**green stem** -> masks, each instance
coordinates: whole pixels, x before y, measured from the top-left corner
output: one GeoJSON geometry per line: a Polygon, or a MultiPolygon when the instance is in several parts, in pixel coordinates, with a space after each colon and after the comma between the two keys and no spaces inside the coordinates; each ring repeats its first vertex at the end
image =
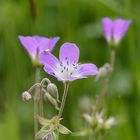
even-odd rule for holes
{"type": "Polygon", "coordinates": [[[40,91],[40,116],[44,117],[43,116],[43,102],[42,97],[43,99],[42,94],[42,88],[45,82],[47,82],[49,85],[51,82],[48,78],[44,78],[41,82],[40,91]]]}
{"type": "Polygon", "coordinates": [[[37,14],[37,7],[36,0],[29,0],[30,5],[30,9],[33,21],[34,20],[36,20],[37,14]]]}
{"type": "Polygon", "coordinates": [[[44,117],[43,116],[43,101],[42,98],[43,100],[42,93],[42,87],[40,87],[40,116],[44,117]]]}
{"type": "Polygon", "coordinates": [[[58,117],[61,118],[64,108],[65,104],[68,91],[68,88],[69,86],[67,82],[64,82],[64,91],[61,104],[59,112],[58,117]]]}
{"type": "Polygon", "coordinates": [[[110,54],[111,52],[110,57],[110,64],[112,68],[112,71],[114,69],[115,59],[115,48],[111,48],[111,50],[110,54]]]}
{"type": "MultiPolygon", "coordinates": [[[[109,76],[105,78],[103,82],[104,82],[103,96],[103,99],[105,98],[105,100],[103,100],[103,103],[104,107],[106,104],[106,109],[108,105],[107,106],[108,101],[108,97],[109,85],[110,80],[112,73],[112,72],[108,75],[109,76]]],[[[116,51],[114,47],[110,46],[109,45],[110,51],[110,64],[113,72],[114,68],[115,62],[115,57],[116,51]]]]}
{"type": "MultiPolygon", "coordinates": [[[[39,96],[39,91],[38,86],[35,90],[34,101],[34,135],[35,133],[35,136],[38,131],[38,122],[37,118],[38,114],[38,102],[39,98],[38,94],[39,96]]],[[[40,68],[37,67],[36,70],[35,75],[35,79],[36,83],[40,82],[40,68]]]]}

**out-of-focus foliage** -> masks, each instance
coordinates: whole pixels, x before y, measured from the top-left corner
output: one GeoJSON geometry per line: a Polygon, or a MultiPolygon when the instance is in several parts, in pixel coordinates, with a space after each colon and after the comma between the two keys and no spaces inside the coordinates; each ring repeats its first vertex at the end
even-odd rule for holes
{"type": "MultiPolygon", "coordinates": [[[[49,37],[54,36],[60,36],[61,40],[58,44],[53,53],[57,55],[61,44],[67,41],[76,43],[79,46],[81,53],[80,61],[85,62],[93,62],[99,67],[101,66],[109,60],[109,53],[107,45],[102,33],[101,19],[106,16],[113,18],[121,17],[127,19],[132,19],[132,24],[126,36],[121,43],[117,50],[115,70],[111,79],[109,105],[109,110],[110,114],[118,117],[121,121],[121,123],[109,132],[106,136],[106,140],[136,140],[140,139],[140,108],[140,54],[140,20],[139,16],[140,10],[140,0],[36,0],[36,5],[35,10],[31,9],[30,1],[20,0],[0,0],[0,140],[29,140],[33,139],[33,102],[26,103],[22,102],[21,95],[22,91],[28,89],[34,82],[34,76],[35,68],[33,67],[28,55],[19,42],[18,35],[32,35],[36,34],[49,37]],[[37,15],[33,15],[35,11],[37,15]]],[[[82,111],[80,110],[79,101],[82,96],[88,96],[92,99],[94,99],[96,94],[99,94],[101,88],[100,84],[94,82],[94,79],[92,78],[76,81],[71,85],[64,113],[64,121],[61,122],[73,131],[81,130],[83,125],[82,118],[82,111]]],[[[50,118],[54,112],[50,106],[45,106],[45,114],[50,118]]],[[[53,78],[49,76],[51,80],[59,85],[59,92],[62,93],[63,89],[61,83],[59,83],[53,78]]],[[[74,138],[70,136],[61,136],[61,140],[82,139],[80,138],[74,138]]],[[[47,75],[42,71],[42,78],[47,75]]]]}

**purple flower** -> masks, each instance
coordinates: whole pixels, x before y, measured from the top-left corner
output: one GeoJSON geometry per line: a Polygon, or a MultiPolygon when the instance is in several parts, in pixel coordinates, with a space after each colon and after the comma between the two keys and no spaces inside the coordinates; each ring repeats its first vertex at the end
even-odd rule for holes
{"type": "Polygon", "coordinates": [[[65,43],[61,46],[59,54],[59,61],[56,57],[50,53],[45,51],[40,54],[39,56],[40,62],[44,65],[44,69],[48,74],[52,75],[58,79],[60,81],[72,81],[77,79],[86,78],[87,76],[94,75],[98,74],[98,68],[93,64],[87,63],[89,64],[78,64],[79,54],[79,49],[75,44],[71,43],[65,43]]]}
{"type": "Polygon", "coordinates": [[[49,38],[38,36],[25,36],[27,37],[23,36],[19,36],[19,39],[24,48],[26,49],[30,56],[31,56],[32,60],[35,60],[38,55],[45,50],[48,51],[52,51],[52,50],[55,46],[55,45],[60,38],[58,37],[49,38]]]}
{"type": "Polygon", "coordinates": [[[131,23],[131,20],[127,20],[121,19],[120,18],[113,21],[110,19],[106,17],[102,19],[103,29],[104,35],[108,43],[112,43],[113,40],[114,45],[118,45],[118,44],[126,33],[131,23]]]}

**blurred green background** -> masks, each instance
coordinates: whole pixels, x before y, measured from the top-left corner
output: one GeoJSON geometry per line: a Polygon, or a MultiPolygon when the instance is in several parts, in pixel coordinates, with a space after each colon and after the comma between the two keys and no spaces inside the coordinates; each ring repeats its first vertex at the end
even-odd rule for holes
{"type": "MultiPolygon", "coordinates": [[[[53,53],[57,55],[61,44],[65,42],[75,42],[79,47],[81,52],[80,61],[83,62],[90,62],[94,63],[99,67],[101,66],[109,60],[109,51],[102,32],[101,19],[106,16],[113,18],[117,18],[119,17],[132,20],[132,24],[127,34],[117,49],[115,70],[111,79],[109,105],[110,114],[118,117],[122,119],[122,124],[115,127],[105,136],[107,140],[140,140],[140,60],[140,17],[139,19],[140,11],[140,0],[35,0],[36,4],[32,5],[30,0],[0,0],[0,140],[33,140],[33,102],[26,103],[22,101],[21,94],[23,91],[28,89],[34,82],[34,78],[35,70],[28,55],[18,40],[18,35],[40,35],[49,37],[60,36],[61,39],[54,50],[53,53]]],[[[79,100],[84,96],[89,96],[92,100],[98,93],[98,89],[102,88],[95,83],[93,77],[77,81],[76,81],[71,84],[63,116],[65,118],[62,123],[73,131],[77,131],[82,129],[82,112],[79,106],[79,100]]],[[[49,117],[56,113],[52,108],[44,103],[46,115],[49,117]]],[[[51,80],[59,85],[60,94],[63,92],[62,83],[58,83],[56,79],[49,76],[51,80]]],[[[61,136],[61,140],[77,140],[81,138],[74,138],[70,136],[61,136]]],[[[43,70],[41,71],[42,78],[46,76],[43,70]]]]}

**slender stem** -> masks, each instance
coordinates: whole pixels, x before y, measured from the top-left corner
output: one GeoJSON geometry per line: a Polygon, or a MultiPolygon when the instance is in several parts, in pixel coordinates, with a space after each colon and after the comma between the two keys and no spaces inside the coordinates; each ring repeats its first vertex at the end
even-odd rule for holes
{"type": "Polygon", "coordinates": [[[68,88],[69,86],[67,82],[64,82],[64,91],[61,104],[59,112],[58,117],[61,118],[64,108],[65,104],[68,91],[68,88]]]}
{"type": "Polygon", "coordinates": [[[42,93],[42,89],[41,88],[43,87],[40,87],[40,116],[44,117],[43,116],[43,106],[42,93]]]}
{"type": "MultiPolygon", "coordinates": [[[[35,136],[38,131],[38,123],[37,119],[38,111],[38,104],[39,96],[38,98],[39,91],[38,86],[35,90],[34,101],[34,135],[35,133],[35,136]]],[[[36,83],[40,82],[40,68],[37,67],[36,70],[35,75],[35,79],[36,83]]]]}
{"type": "MultiPolygon", "coordinates": [[[[110,51],[111,55],[110,53],[110,64],[112,68],[112,72],[114,70],[115,58],[115,50],[116,52],[115,48],[111,48],[110,51]]],[[[105,88],[104,91],[104,95],[107,96],[108,92],[109,84],[110,78],[112,73],[109,74],[111,75],[107,75],[109,76],[105,78],[104,81],[105,88]]]]}
{"type": "Polygon", "coordinates": [[[39,83],[37,83],[33,85],[28,91],[30,93],[36,88],[41,86],[41,84],[39,83]]]}
{"type": "Polygon", "coordinates": [[[110,57],[110,64],[112,68],[113,69],[114,69],[115,59],[115,48],[111,48],[111,50],[110,54],[111,52],[110,57]]]}
{"type": "Polygon", "coordinates": [[[49,84],[52,82],[47,78],[44,78],[41,82],[41,86],[42,84],[43,86],[46,81],[48,85],[49,84]]]}
{"type": "Polygon", "coordinates": [[[43,116],[43,107],[42,94],[42,88],[45,82],[47,82],[49,85],[51,82],[48,78],[44,78],[41,82],[40,91],[40,116],[44,117],[43,116]]]}
{"type": "Polygon", "coordinates": [[[37,16],[37,7],[36,0],[29,0],[30,5],[30,9],[33,21],[34,20],[35,20],[37,16]]]}
{"type": "MultiPolygon", "coordinates": [[[[104,97],[102,98],[106,100],[103,100],[103,105],[105,106],[105,104],[107,109],[107,105],[108,101],[107,102],[108,98],[108,94],[109,86],[110,79],[112,72],[111,72],[108,76],[108,77],[105,78],[103,82],[104,82],[103,96],[104,97]]],[[[115,48],[114,48],[110,46],[109,45],[110,49],[110,64],[112,68],[112,71],[114,70],[115,58],[115,54],[116,52],[115,48]]]]}
{"type": "MultiPolygon", "coordinates": [[[[115,50],[116,52],[115,48],[111,48],[110,51],[110,64],[112,68],[112,72],[114,70],[115,58],[115,50]]],[[[102,95],[107,96],[108,92],[109,84],[110,78],[112,73],[111,72],[110,75],[107,75],[109,76],[104,79],[104,93],[103,91],[104,94],[102,95]]]]}

